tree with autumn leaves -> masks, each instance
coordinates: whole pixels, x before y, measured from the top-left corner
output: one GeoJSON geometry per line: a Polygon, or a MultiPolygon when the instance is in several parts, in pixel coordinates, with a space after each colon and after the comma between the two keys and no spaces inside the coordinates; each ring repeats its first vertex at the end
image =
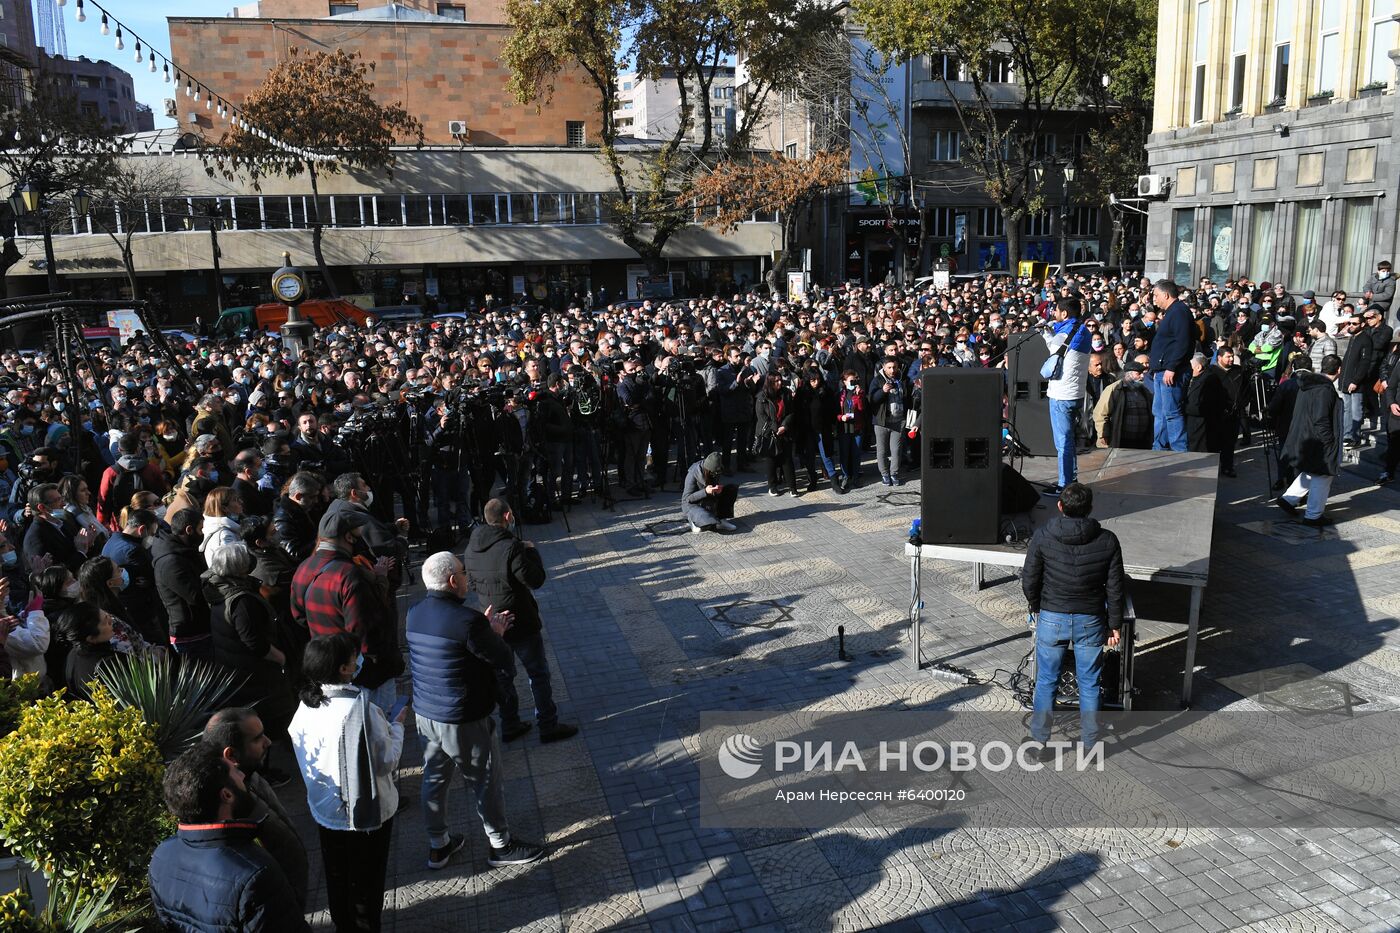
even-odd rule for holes
{"type": "Polygon", "coordinates": [[[611,179],[610,217],[622,241],[654,269],[660,269],[664,247],[674,233],[694,222],[693,212],[679,195],[722,160],[748,149],[750,133],[763,115],[767,95],[783,85],[814,39],[839,27],[840,11],[826,0],[507,0],[506,13],[512,29],[503,57],[512,73],[510,88],[520,102],[542,107],[550,103],[557,78],[570,71],[580,75],[598,94],[601,131],[598,150],[611,179]],[[641,78],[674,84],[680,101],[675,130],[658,142],[631,142],[618,128],[619,76],[624,62],[641,78]],[[730,138],[714,134],[709,113],[712,87],[719,72],[742,47],[747,65],[746,98],[736,133],[730,138]]]}
{"type": "Polygon", "coordinates": [[[802,209],[830,188],[845,187],[849,173],[849,151],[819,151],[806,159],[790,158],[784,155],[755,153],[751,157],[727,160],[697,178],[677,203],[682,208],[701,211],[705,218],[704,224],[727,233],[757,212],[777,212],[780,216],[783,248],[768,273],[768,284],[772,294],[779,294],[789,263],[789,244],[794,240],[802,209]]]}
{"type": "Polygon", "coordinates": [[[256,190],[261,178],[308,176],[313,196],[312,243],[316,263],[333,297],[340,296],[322,253],[322,227],[327,219],[321,216],[318,180],[322,174],[337,174],[343,170],[383,171],[391,178],[395,160],[394,145],[424,144],[423,124],[397,102],[385,105],[376,100],[370,74],[375,66],[341,50],[308,52],[292,47],[286,60],[278,62],[241,106],[246,125],[233,125],[224,133],[217,146],[203,152],[210,175],[218,173],[231,180],[240,175],[250,178],[256,190]]]}

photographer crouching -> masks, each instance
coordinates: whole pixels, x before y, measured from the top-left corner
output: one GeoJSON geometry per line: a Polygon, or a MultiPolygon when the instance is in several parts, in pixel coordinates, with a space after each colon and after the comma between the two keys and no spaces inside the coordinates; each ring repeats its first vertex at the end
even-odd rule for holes
{"type": "Polygon", "coordinates": [[[709,453],[702,461],[694,463],[687,472],[682,492],[681,505],[683,514],[690,525],[691,532],[697,534],[703,531],[733,532],[737,528],[730,520],[733,516],[739,488],[737,484],[724,484],[720,482],[724,459],[718,451],[709,453]]]}

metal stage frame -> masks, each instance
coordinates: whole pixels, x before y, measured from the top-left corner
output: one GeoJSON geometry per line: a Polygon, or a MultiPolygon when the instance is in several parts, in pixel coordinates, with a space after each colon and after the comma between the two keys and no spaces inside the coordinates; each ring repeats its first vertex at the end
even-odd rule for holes
{"type": "MultiPolygon", "coordinates": [[[[1208,578],[1218,480],[1218,454],[1147,450],[1097,449],[1078,457],[1079,480],[1094,489],[1093,517],[1119,537],[1127,576],[1132,580],[1162,582],[1190,587],[1185,664],[1181,693],[1182,706],[1190,705],[1201,607],[1208,578]]],[[[926,558],[970,563],[974,592],[984,588],[986,564],[1020,569],[1025,564],[1025,541],[995,545],[905,544],[905,554],[910,560],[911,597],[910,610],[912,654],[915,671],[922,669],[922,560],[926,558]]],[[[1046,496],[1030,514],[1032,531],[1056,515],[1055,499],[1046,496]]],[[[1028,478],[1035,482],[1034,467],[1050,470],[1049,482],[1054,482],[1055,458],[1026,460],[1028,478]]]]}

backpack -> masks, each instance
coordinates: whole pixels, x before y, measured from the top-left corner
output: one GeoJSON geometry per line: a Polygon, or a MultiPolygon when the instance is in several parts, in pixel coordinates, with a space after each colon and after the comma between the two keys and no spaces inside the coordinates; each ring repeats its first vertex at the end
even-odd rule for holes
{"type": "Polygon", "coordinates": [[[104,511],[111,516],[117,516],[124,507],[129,504],[134,493],[143,489],[143,484],[139,473],[133,472],[117,464],[112,467],[116,475],[102,500],[104,511]]]}

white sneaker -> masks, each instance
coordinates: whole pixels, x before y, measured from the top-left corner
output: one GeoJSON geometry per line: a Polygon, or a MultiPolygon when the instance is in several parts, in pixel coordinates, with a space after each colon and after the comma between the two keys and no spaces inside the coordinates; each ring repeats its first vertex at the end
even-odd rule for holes
{"type": "Polygon", "coordinates": [[[695,523],[691,522],[690,525],[690,532],[693,534],[698,534],[702,533],[703,529],[695,523]]]}
{"type": "Polygon", "coordinates": [[[737,526],[729,520],[720,520],[717,527],[722,531],[727,532],[732,532],[737,530],[737,526]]]}

